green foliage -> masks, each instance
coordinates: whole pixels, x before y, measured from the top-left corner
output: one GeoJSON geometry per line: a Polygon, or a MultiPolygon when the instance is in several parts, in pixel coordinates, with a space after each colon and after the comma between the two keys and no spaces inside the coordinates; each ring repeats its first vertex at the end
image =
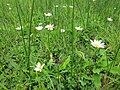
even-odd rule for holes
{"type": "Polygon", "coordinates": [[[120,14],[119,16],[120,10],[120,0],[94,0],[96,1],[90,0],[0,0],[0,67],[0,90],[119,90],[120,88],[120,27],[120,14]],[[94,39],[98,40],[102,40],[102,42],[105,42],[105,48],[96,48],[92,46],[90,40],[94,40],[94,39]],[[39,62],[45,65],[41,71],[36,72],[35,70],[36,64],[39,62]],[[54,30],[48,30],[44,27],[49,24],[54,24],[54,30]],[[43,26],[43,30],[36,30],[36,26],[43,26]],[[75,27],[80,26],[84,30],[76,30],[75,27]],[[48,13],[52,13],[52,16],[45,16],[44,13],[48,13]],[[17,30],[15,29],[20,26],[23,26],[22,30],[17,30]],[[114,21],[108,21],[107,18],[112,18],[114,21]],[[61,32],[61,29],[65,29],[65,32],[61,32]],[[55,6],[58,5],[58,7],[55,6]]]}

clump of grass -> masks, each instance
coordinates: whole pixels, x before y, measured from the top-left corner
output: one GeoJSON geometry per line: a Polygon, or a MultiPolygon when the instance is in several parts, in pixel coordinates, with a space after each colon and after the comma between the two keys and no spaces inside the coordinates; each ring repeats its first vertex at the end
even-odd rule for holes
{"type": "Polygon", "coordinates": [[[99,89],[119,89],[119,83],[120,75],[119,71],[120,67],[119,59],[120,53],[120,40],[119,25],[120,21],[119,16],[119,0],[116,0],[116,2],[109,0],[101,0],[103,1],[95,0],[96,1],[88,0],[72,0],[68,1],[56,0],[34,0],[30,1],[24,0],[17,1],[11,0],[9,1],[5,0],[0,1],[0,42],[0,66],[1,64],[0,73],[0,89],[17,89],[15,90],[24,89],[30,89],[34,90],[38,89],[42,90],[43,89],[59,90],[74,89],[80,90],[81,89],[99,89]]]}

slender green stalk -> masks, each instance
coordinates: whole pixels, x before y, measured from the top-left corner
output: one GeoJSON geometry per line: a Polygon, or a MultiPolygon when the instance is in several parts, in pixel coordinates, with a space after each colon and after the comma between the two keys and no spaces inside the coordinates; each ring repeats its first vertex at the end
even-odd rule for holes
{"type": "Polygon", "coordinates": [[[114,67],[116,60],[116,59],[120,49],[120,43],[118,47],[118,48],[114,57],[114,59],[109,69],[110,72],[111,69],[113,65],[114,67]]]}
{"type": "Polygon", "coordinates": [[[31,36],[30,38],[32,26],[32,20],[33,16],[34,4],[35,1],[33,0],[32,3],[31,13],[30,22],[29,32],[28,43],[28,58],[27,56],[28,60],[27,65],[29,72],[30,79],[31,81],[30,68],[30,56],[31,50],[31,46],[30,41],[31,43],[31,36]]]}
{"type": "MultiPolygon", "coordinates": [[[[16,4],[16,7],[19,20],[20,24],[21,28],[22,27],[22,23],[21,18],[19,11],[19,6],[18,8],[19,4],[18,6],[19,2],[20,1],[15,0],[16,4]]],[[[24,49],[25,51],[25,56],[28,56],[27,55],[27,51],[25,42],[24,37],[24,32],[22,28],[21,29],[22,37],[24,49]]],[[[25,57],[25,58],[26,58],[27,57],[25,57]]],[[[27,59],[26,60],[27,62],[27,59]]]]}
{"type": "Polygon", "coordinates": [[[38,83],[39,89],[41,89],[40,84],[40,80],[38,80],[39,79],[38,76],[38,72],[36,72],[36,75],[37,79],[38,83]]]}
{"type": "Polygon", "coordinates": [[[76,1],[73,0],[72,4],[73,4],[72,17],[72,30],[71,34],[72,38],[72,55],[71,68],[71,78],[73,75],[73,68],[72,68],[74,61],[74,7],[75,9],[74,2],[76,1]]]}
{"type": "Polygon", "coordinates": [[[80,13],[81,19],[85,27],[85,22],[83,14],[81,8],[83,6],[80,6],[79,2],[80,4],[79,0],[75,0],[75,3],[80,13]]]}
{"type": "Polygon", "coordinates": [[[90,2],[91,1],[87,0],[87,8],[86,6],[87,10],[86,9],[87,13],[87,18],[86,16],[87,20],[85,26],[85,28],[87,28],[89,21],[89,15],[90,11],[89,13],[90,9],[90,2]]]}

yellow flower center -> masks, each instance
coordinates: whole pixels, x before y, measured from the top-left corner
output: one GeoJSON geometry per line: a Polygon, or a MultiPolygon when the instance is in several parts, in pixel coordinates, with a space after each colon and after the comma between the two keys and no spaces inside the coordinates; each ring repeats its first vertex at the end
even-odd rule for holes
{"type": "Polygon", "coordinates": [[[99,48],[99,44],[95,44],[95,47],[99,48]]]}
{"type": "Polygon", "coordinates": [[[53,26],[48,26],[48,28],[53,28],[53,26]]]}

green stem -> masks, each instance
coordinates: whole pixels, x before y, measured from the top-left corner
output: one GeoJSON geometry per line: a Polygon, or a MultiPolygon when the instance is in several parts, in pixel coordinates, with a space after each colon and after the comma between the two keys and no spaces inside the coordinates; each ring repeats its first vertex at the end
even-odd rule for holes
{"type": "Polygon", "coordinates": [[[31,81],[30,68],[30,58],[31,48],[31,44],[30,43],[31,39],[30,35],[31,35],[32,24],[32,20],[34,7],[34,0],[33,0],[32,5],[31,13],[30,22],[30,27],[29,32],[28,45],[28,58],[27,56],[28,60],[27,66],[29,71],[30,81],[31,81]]]}
{"type": "Polygon", "coordinates": [[[118,48],[114,57],[114,59],[109,69],[109,72],[111,70],[112,66],[114,66],[117,59],[116,59],[120,49],[120,43],[118,47],[118,48]]]}
{"type": "Polygon", "coordinates": [[[71,37],[72,35],[72,55],[71,68],[71,78],[73,75],[73,71],[72,67],[74,62],[74,0],[73,0],[72,4],[73,4],[72,17],[72,30],[71,35],[72,33],[71,37]]]}
{"type": "MultiPolygon", "coordinates": [[[[22,37],[23,44],[25,52],[25,56],[26,56],[27,56],[27,51],[25,42],[24,37],[24,32],[22,28],[21,28],[22,37]]],[[[21,27],[22,27],[22,23],[21,18],[18,7],[19,5],[18,4],[20,3],[15,0],[16,2],[16,7],[19,20],[20,24],[21,27]]],[[[26,62],[27,60],[27,58],[25,57],[26,58],[26,62]]]]}
{"type": "Polygon", "coordinates": [[[40,82],[37,71],[36,74],[37,80],[39,87],[39,89],[41,89],[40,84],[40,82]]]}

